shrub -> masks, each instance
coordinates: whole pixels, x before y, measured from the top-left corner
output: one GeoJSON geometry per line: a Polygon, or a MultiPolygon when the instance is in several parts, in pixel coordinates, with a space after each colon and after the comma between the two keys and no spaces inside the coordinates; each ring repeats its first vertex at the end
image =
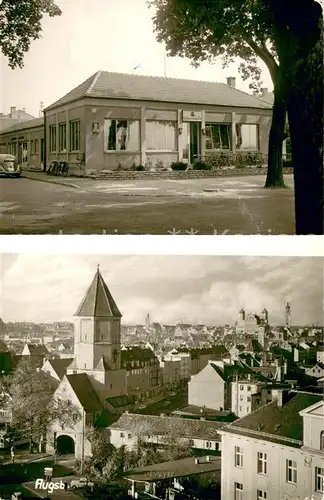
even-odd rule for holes
{"type": "Polygon", "coordinates": [[[139,165],[135,167],[135,170],[138,171],[144,171],[146,170],[145,166],[141,165],[139,165]]]}
{"type": "Polygon", "coordinates": [[[196,170],[210,170],[212,166],[204,162],[200,161],[198,162],[197,162],[193,165],[193,169],[196,170]]]}
{"type": "Polygon", "coordinates": [[[216,154],[212,154],[205,158],[205,162],[213,169],[219,169],[232,166],[234,163],[234,155],[231,153],[214,153],[216,154]]]}
{"type": "Polygon", "coordinates": [[[171,169],[174,171],[183,171],[187,169],[187,164],[183,162],[173,162],[171,165],[171,169]]]}
{"type": "Polygon", "coordinates": [[[157,160],[156,164],[155,165],[156,169],[163,170],[164,166],[164,164],[162,160],[157,160]]]}

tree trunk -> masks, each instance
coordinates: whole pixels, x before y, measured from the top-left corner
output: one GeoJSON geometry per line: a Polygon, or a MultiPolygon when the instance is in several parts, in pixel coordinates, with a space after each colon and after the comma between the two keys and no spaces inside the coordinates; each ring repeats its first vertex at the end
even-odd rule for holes
{"type": "Polygon", "coordinates": [[[283,142],[285,138],[286,107],[285,101],[280,87],[280,83],[276,83],[274,90],[274,100],[272,120],[269,138],[268,155],[268,165],[267,176],[265,186],[267,188],[274,188],[276,187],[281,188],[285,187],[283,176],[282,153],[283,142]]]}
{"type": "Polygon", "coordinates": [[[264,0],[270,8],[269,12],[273,14],[273,20],[275,31],[276,46],[282,72],[282,82],[285,89],[284,93],[286,100],[290,130],[292,161],[294,172],[296,234],[302,235],[309,234],[322,235],[323,231],[324,218],[323,209],[323,29],[322,10],[319,4],[313,0],[306,0],[299,2],[292,0],[264,0]]]}

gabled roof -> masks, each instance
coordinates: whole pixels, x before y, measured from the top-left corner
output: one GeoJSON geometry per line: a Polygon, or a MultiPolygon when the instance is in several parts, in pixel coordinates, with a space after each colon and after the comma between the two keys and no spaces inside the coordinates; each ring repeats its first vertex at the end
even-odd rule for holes
{"type": "Polygon", "coordinates": [[[81,317],[113,317],[121,318],[121,314],[105,282],[100,272],[98,267],[97,271],[90,286],[75,315],[81,317]]]}
{"type": "Polygon", "coordinates": [[[191,80],[127,74],[99,71],[45,109],[45,112],[58,106],[87,97],[149,101],[153,101],[213,105],[239,107],[261,108],[271,110],[272,106],[264,100],[234,88],[223,83],[219,83],[191,80]]]}
{"type": "Polygon", "coordinates": [[[276,400],[260,408],[248,415],[238,420],[226,427],[223,431],[244,435],[251,435],[255,439],[265,439],[272,442],[279,442],[283,441],[288,445],[290,443],[283,440],[286,438],[298,441],[301,447],[303,439],[303,422],[299,412],[323,400],[323,396],[316,394],[290,391],[288,401],[283,406],[279,406],[276,400]],[[270,435],[266,438],[263,433],[270,435]]]}
{"type": "Polygon", "coordinates": [[[89,412],[102,410],[102,405],[89,379],[88,375],[84,373],[79,373],[81,374],[66,375],[66,377],[84,410],[89,412]]]}
{"type": "Polygon", "coordinates": [[[44,117],[38,117],[40,118],[36,118],[28,120],[23,121],[14,125],[9,126],[9,127],[2,130],[0,134],[3,134],[11,132],[18,132],[21,130],[33,128],[40,127],[44,125],[44,117]]]}
{"type": "Polygon", "coordinates": [[[197,438],[208,438],[216,441],[220,441],[220,436],[217,431],[225,425],[223,422],[219,422],[203,420],[187,419],[179,417],[157,416],[138,414],[133,414],[124,412],[116,423],[112,424],[109,428],[129,432],[136,435],[140,434],[151,435],[167,435],[172,436],[173,434],[178,437],[197,438]]]}
{"type": "Polygon", "coordinates": [[[54,358],[48,360],[52,367],[55,372],[60,379],[61,380],[66,373],[67,367],[72,363],[73,359],[74,358],[54,358]]]}
{"type": "Polygon", "coordinates": [[[44,356],[48,354],[48,349],[43,345],[27,344],[29,351],[31,356],[44,356]]]}

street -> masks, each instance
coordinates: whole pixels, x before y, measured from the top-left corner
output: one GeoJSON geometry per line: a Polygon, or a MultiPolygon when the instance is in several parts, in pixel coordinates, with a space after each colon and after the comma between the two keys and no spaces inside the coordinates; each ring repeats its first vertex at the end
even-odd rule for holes
{"type": "Polygon", "coordinates": [[[247,176],[190,180],[165,180],[117,181],[67,178],[63,180],[67,185],[51,182],[46,182],[29,178],[27,173],[21,178],[0,178],[0,234],[167,234],[171,233],[182,234],[294,234],[294,218],[293,179],[291,175],[286,176],[287,189],[263,189],[265,176],[247,176]]]}

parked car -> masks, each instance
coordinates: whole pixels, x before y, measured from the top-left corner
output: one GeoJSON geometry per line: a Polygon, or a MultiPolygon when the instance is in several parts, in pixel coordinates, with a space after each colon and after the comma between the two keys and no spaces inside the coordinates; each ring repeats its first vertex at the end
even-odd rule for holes
{"type": "Polygon", "coordinates": [[[94,487],[94,483],[90,481],[86,478],[84,477],[83,477],[76,479],[72,480],[70,484],[70,488],[74,489],[87,487],[93,489],[94,487]]]}
{"type": "Polygon", "coordinates": [[[17,164],[15,156],[8,154],[0,154],[0,175],[4,175],[8,176],[19,177],[21,176],[21,169],[19,165],[17,164]]]}

